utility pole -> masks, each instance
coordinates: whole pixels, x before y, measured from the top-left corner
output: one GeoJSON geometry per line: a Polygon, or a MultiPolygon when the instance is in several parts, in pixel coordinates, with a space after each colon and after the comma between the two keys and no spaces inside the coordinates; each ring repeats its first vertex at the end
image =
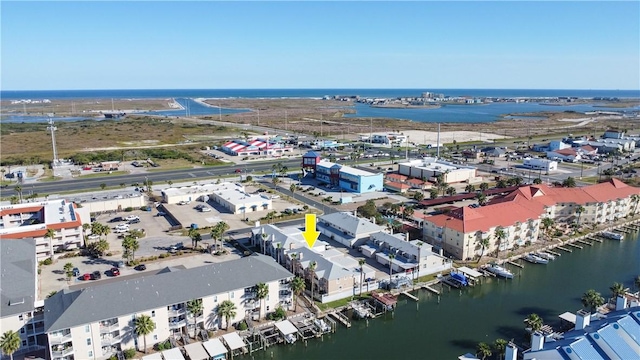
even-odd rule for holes
{"type": "Polygon", "coordinates": [[[439,159],[440,157],[440,123],[438,123],[437,140],[436,158],[439,159]]]}
{"type": "Polygon", "coordinates": [[[285,131],[288,131],[288,126],[287,115],[287,111],[285,111],[285,131]]]}
{"type": "Polygon", "coordinates": [[[221,114],[221,105],[219,102],[219,121],[222,121],[221,114]]]}
{"type": "Polygon", "coordinates": [[[58,158],[55,139],[55,132],[58,128],[54,126],[54,123],[52,119],[53,114],[47,114],[49,115],[49,119],[48,121],[49,125],[46,129],[51,131],[52,142],[53,152],[53,161],[54,165],[57,165],[59,161],[58,158]]]}
{"type": "Polygon", "coordinates": [[[371,117],[370,120],[370,137],[369,139],[370,143],[370,147],[372,144],[372,136],[373,122],[371,117]]]}

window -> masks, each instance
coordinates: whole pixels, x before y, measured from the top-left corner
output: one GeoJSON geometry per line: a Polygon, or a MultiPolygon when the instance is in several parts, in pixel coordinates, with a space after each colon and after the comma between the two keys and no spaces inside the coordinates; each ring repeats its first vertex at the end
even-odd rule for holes
{"type": "Polygon", "coordinates": [[[85,332],[88,333],[90,332],[90,325],[85,325],[85,332]]]}
{"type": "Polygon", "coordinates": [[[155,339],[153,340],[155,340],[159,339],[158,338],[157,334],[156,336],[155,334],[153,338],[155,339]]]}
{"type": "Polygon", "coordinates": [[[233,299],[234,297],[234,292],[231,292],[230,294],[230,298],[233,299]]]}
{"type": "Polygon", "coordinates": [[[86,343],[87,341],[87,345],[91,345],[91,338],[87,338],[86,343]]]}
{"type": "Polygon", "coordinates": [[[23,314],[20,314],[18,317],[21,322],[23,319],[23,314]]]}
{"type": "Polygon", "coordinates": [[[214,296],[214,302],[217,302],[217,296],[218,295],[214,296]]]}
{"type": "Polygon", "coordinates": [[[155,317],[155,310],[151,312],[151,317],[155,317]]]}
{"type": "Polygon", "coordinates": [[[91,358],[93,357],[93,352],[92,351],[88,351],[88,357],[91,358]]]}
{"type": "Polygon", "coordinates": [[[22,341],[22,346],[27,346],[27,341],[25,340],[22,341]]]}
{"type": "Polygon", "coordinates": [[[25,331],[25,327],[21,327],[20,329],[20,333],[23,333],[24,335],[25,331]]]}

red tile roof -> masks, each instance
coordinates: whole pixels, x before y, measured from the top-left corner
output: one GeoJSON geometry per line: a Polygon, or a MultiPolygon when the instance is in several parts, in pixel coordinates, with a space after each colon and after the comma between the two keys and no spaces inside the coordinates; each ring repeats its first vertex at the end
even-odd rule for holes
{"type": "Polygon", "coordinates": [[[31,213],[40,211],[45,207],[41,206],[32,206],[28,207],[22,207],[6,209],[0,211],[0,217],[3,216],[13,214],[27,213],[31,213]]]}
{"type": "Polygon", "coordinates": [[[386,175],[386,179],[393,181],[399,182],[403,182],[407,180],[408,178],[407,176],[399,174],[397,174],[393,173],[395,174],[390,174],[386,175]]]}
{"type": "Polygon", "coordinates": [[[569,148],[560,150],[553,151],[557,154],[563,155],[566,156],[575,156],[576,154],[576,150],[574,149],[569,148]]]}
{"type": "Polygon", "coordinates": [[[410,189],[411,187],[409,185],[393,181],[388,181],[387,179],[384,184],[389,187],[391,188],[398,189],[410,189]]]}
{"type": "Polygon", "coordinates": [[[425,184],[425,182],[419,179],[415,178],[405,181],[407,182],[407,183],[418,186],[421,186],[425,184]]]}

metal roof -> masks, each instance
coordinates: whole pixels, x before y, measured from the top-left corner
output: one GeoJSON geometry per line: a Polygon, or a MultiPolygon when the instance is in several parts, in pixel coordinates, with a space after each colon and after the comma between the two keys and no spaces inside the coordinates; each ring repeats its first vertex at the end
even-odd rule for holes
{"type": "Polygon", "coordinates": [[[167,306],[213,295],[246,288],[262,282],[266,283],[283,279],[293,276],[290,272],[281,267],[270,257],[258,254],[234,260],[188,269],[154,274],[134,279],[102,284],[98,282],[95,286],[73,291],[63,290],[45,301],[44,323],[46,332],[55,331],[167,306]]]}
{"type": "Polygon", "coordinates": [[[34,305],[36,298],[36,261],[35,263],[36,250],[35,239],[31,238],[11,240],[4,240],[0,241],[0,262],[1,266],[0,297],[2,303],[0,307],[1,318],[22,313],[34,310],[34,305]]]}

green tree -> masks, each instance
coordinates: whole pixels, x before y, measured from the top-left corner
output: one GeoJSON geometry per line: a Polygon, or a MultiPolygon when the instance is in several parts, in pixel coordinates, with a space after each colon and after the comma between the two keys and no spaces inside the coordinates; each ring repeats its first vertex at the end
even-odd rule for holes
{"type": "Polygon", "coordinates": [[[137,336],[143,336],[144,351],[145,355],[147,351],[146,336],[150,334],[154,331],[156,327],[156,323],[147,315],[141,315],[136,317],[134,321],[134,331],[137,336]]]}
{"type": "Polygon", "coordinates": [[[475,186],[471,184],[467,184],[469,185],[466,185],[465,190],[467,193],[471,193],[475,192],[475,186]]]}
{"type": "Polygon", "coordinates": [[[379,216],[379,213],[376,207],[375,202],[371,199],[366,201],[364,205],[360,206],[357,208],[357,212],[361,217],[369,219],[374,218],[379,216]]]}
{"type": "Polygon", "coordinates": [[[542,219],[542,223],[545,234],[549,239],[550,240],[549,236],[550,232],[553,227],[555,223],[555,222],[552,218],[548,217],[546,217],[542,219]]]}
{"type": "Polygon", "coordinates": [[[261,316],[263,305],[264,300],[269,294],[269,289],[267,284],[263,283],[256,284],[257,292],[256,296],[260,302],[259,313],[259,318],[263,317],[261,316]]]}
{"type": "Polygon", "coordinates": [[[130,235],[126,235],[123,240],[122,242],[122,246],[124,250],[124,257],[130,262],[134,262],[135,260],[135,253],[139,248],[139,244],[138,240],[134,237],[130,235]]]}
{"type": "Polygon", "coordinates": [[[363,267],[366,262],[366,260],[361,258],[362,259],[358,259],[359,268],[360,272],[360,289],[359,294],[361,298],[362,296],[362,287],[364,279],[364,274],[363,267]]]}
{"type": "Polygon", "coordinates": [[[49,292],[46,297],[47,299],[50,298],[56,294],[57,294],[57,291],[54,290],[54,291],[49,292]]]}
{"type": "Polygon", "coordinates": [[[224,329],[228,329],[230,321],[231,318],[235,318],[236,314],[236,306],[232,301],[228,300],[225,300],[218,306],[217,311],[217,315],[224,318],[225,320],[226,328],[224,329]]]}
{"type": "Polygon", "coordinates": [[[605,301],[601,294],[594,290],[591,289],[585,292],[581,298],[581,301],[584,307],[589,308],[590,312],[594,312],[597,308],[603,305],[605,301]]]}
{"type": "Polygon", "coordinates": [[[485,191],[489,189],[489,184],[485,182],[482,182],[479,186],[479,187],[481,191],[485,191]]]}
{"type": "Polygon", "coordinates": [[[416,191],[413,195],[413,199],[419,202],[420,200],[421,202],[424,198],[424,195],[422,191],[416,191]]]}
{"type": "Polygon", "coordinates": [[[503,179],[499,179],[496,183],[496,188],[506,188],[507,186],[507,182],[503,179]]]}
{"type": "Polygon", "coordinates": [[[89,253],[93,255],[94,256],[99,257],[103,256],[106,251],[109,250],[109,243],[105,240],[102,239],[98,241],[90,243],[87,247],[89,253]]]}
{"type": "Polygon", "coordinates": [[[483,238],[481,237],[480,241],[479,239],[479,243],[481,246],[481,253],[479,258],[478,261],[478,263],[483,256],[485,251],[490,245],[490,241],[488,237],[487,238],[483,238]]]}
{"type": "Polygon", "coordinates": [[[476,195],[476,200],[477,200],[479,205],[482,206],[486,205],[487,201],[487,197],[484,193],[480,192],[479,191],[476,195]]]}
{"type": "Polygon", "coordinates": [[[576,183],[574,178],[573,177],[569,177],[563,181],[562,184],[563,187],[567,187],[571,188],[576,187],[576,183]]]}
{"type": "Polygon", "coordinates": [[[439,192],[437,188],[432,188],[429,190],[430,198],[430,199],[434,199],[438,197],[439,193],[439,192]]]}
{"type": "Polygon", "coordinates": [[[106,183],[102,183],[99,185],[102,190],[104,190],[106,187],[107,186],[106,183]]]}
{"type": "Polygon", "coordinates": [[[495,228],[494,233],[494,237],[496,238],[497,242],[497,252],[499,258],[500,245],[502,245],[504,240],[507,236],[505,230],[500,226],[499,226],[495,228]]]}
{"type": "Polygon", "coordinates": [[[450,186],[448,187],[447,187],[445,191],[448,196],[452,196],[456,194],[456,189],[454,187],[450,186]]]}
{"type": "Polygon", "coordinates": [[[54,251],[52,241],[56,234],[54,230],[50,228],[48,229],[47,229],[45,234],[45,238],[47,238],[49,242],[49,250],[51,255],[53,255],[54,251]]]}
{"type": "Polygon", "coordinates": [[[543,319],[537,314],[535,313],[531,313],[525,320],[525,321],[532,330],[532,333],[541,329],[544,323],[543,324],[543,319]]]}
{"type": "Polygon", "coordinates": [[[294,277],[290,284],[291,291],[293,292],[294,296],[294,311],[297,311],[297,299],[299,295],[303,292],[305,288],[305,284],[304,280],[300,277],[294,277]]]}
{"type": "Polygon", "coordinates": [[[82,226],[83,233],[83,237],[84,245],[86,248],[87,240],[86,242],[87,238],[86,232],[91,228],[91,224],[89,223],[84,223],[82,226]]]}
{"type": "Polygon", "coordinates": [[[192,242],[192,248],[195,249],[197,248],[198,244],[198,242],[202,240],[202,237],[200,233],[197,229],[193,228],[192,228],[188,230],[188,236],[191,238],[192,242]]]}
{"type": "Polygon", "coordinates": [[[513,186],[518,186],[522,184],[523,180],[523,178],[518,176],[514,177],[509,179],[509,184],[511,184],[513,186]]]}
{"type": "Polygon", "coordinates": [[[194,321],[194,338],[196,337],[197,321],[197,317],[201,315],[203,311],[203,306],[202,299],[194,299],[192,300],[187,302],[186,307],[186,309],[191,316],[193,317],[194,321]]]}
{"type": "Polygon", "coordinates": [[[402,215],[404,220],[405,220],[414,214],[414,207],[409,205],[405,205],[402,210],[402,215]]]}
{"type": "Polygon", "coordinates": [[[498,354],[499,360],[500,358],[501,360],[505,350],[508,343],[505,339],[498,338],[500,339],[496,339],[493,345],[493,350],[498,354]]]}
{"type": "Polygon", "coordinates": [[[229,230],[229,226],[226,222],[222,221],[216,224],[211,230],[211,236],[214,241],[214,245],[216,252],[220,249],[219,248],[218,242],[222,240],[223,237],[225,232],[229,230]]]}
{"type": "Polygon", "coordinates": [[[19,198],[19,202],[21,205],[22,201],[22,187],[20,185],[16,185],[14,188],[14,191],[18,193],[19,198]]]}
{"type": "Polygon", "coordinates": [[[583,206],[580,205],[576,207],[575,212],[576,213],[578,217],[577,221],[576,230],[580,228],[581,221],[580,223],[582,213],[584,213],[585,209],[583,206]]]}
{"type": "Polygon", "coordinates": [[[317,266],[317,264],[315,261],[311,261],[308,267],[310,279],[311,295],[311,300],[313,303],[314,299],[314,294],[315,274],[315,270],[317,266]]]}
{"type": "Polygon", "coordinates": [[[70,281],[73,276],[73,269],[74,265],[72,263],[68,262],[63,267],[63,269],[67,277],[67,281],[70,281]]]}
{"type": "Polygon", "coordinates": [[[13,354],[20,348],[21,344],[21,340],[19,335],[16,331],[9,330],[4,332],[0,339],[0,347],[3,353],[9,355],[12,360],[13,360],[13,354]]]}
{"type": "Polygon", "coordinates": [[[291,191],[292,195],[294,194],[297,189],[297,185],[295,184],[291,184],[289,190],[291,191]]]}
{"type": "Polygon", "coordinates": [[[481,357],[483,360],[492,355],[491,347],[486,343],[482,342],[481,342],[477,345],[476,354],[476,355],[481,357]]]}
{"type": "Polygon", "coordinates": [[[541,184],[542,182],[542,178],[541,180],[538,176],[538,178],[536,178],[533,180],[533,184],[541,184]]]}
{"type": "Polygon", "coordinates": [[[615,283],[610,287],[610,289],[612,293],[612,299],[616,300],[618,296],[623,296],[625,293],[625,289],[623,284],[617,282],[613,282],[615,283]]]}

